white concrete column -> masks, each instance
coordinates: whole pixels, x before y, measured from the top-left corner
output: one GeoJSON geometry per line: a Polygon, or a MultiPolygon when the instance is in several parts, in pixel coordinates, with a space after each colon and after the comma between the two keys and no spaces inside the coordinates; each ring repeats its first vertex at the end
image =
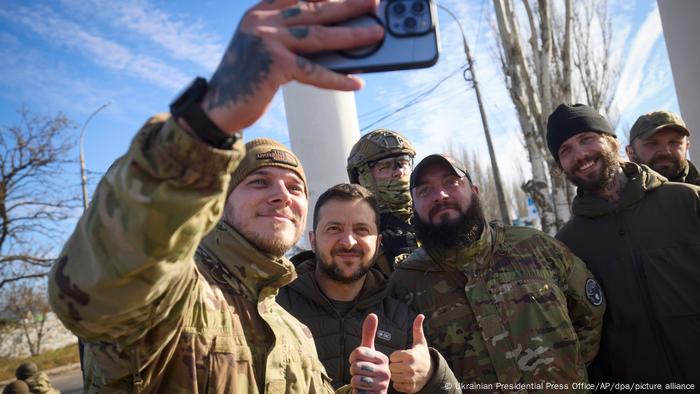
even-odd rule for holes
{"type": "Polygon", "coordinates": [[[668,51],[677,96],[682,117],[691,132],[690,159],[700,162],[700,22],[700,0],[658,0],[658,3],[666,46],[668,51]]]}
{"type": "Polygon", "coordinates": [[[359,126],[354,93],[324,90],[292,82],[283,87],[283,95],[292,151],[298,156],[302,163],[308,181],[309,193],[309,205],[305,242],[308,247],[308,231],[312,228],[313,208],[319,195],[332,185],[349,181],[346,170],[346,161],[351,148],[360,136],[359,126]]]}

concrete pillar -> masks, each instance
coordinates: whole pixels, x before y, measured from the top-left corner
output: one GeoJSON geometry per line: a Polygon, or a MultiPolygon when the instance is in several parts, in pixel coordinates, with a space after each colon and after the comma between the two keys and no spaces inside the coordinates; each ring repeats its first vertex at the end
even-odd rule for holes
{"type": "Polygon", "coordinates": [[[673,77],[681,114],[691,133],[690,158],[696,161],[700,161],[700,22],[700,1],[694,0],[658,0],[658,3],[666,46],[668,51],[673,77]]]}
{"type": "Polygon", "coordinates": [[[309,193],[309,203],[307,225],[304,241],[308,247],[308,231],[312,228],[313,208],[319,195],[329,187],[339,183],[347,182],[346,161],[351,148],[360,136],[359,126],[354,93],[324,90],[292,82],[283,87],[283,93],[286,115],[292,150],[301,160],[308,181],[309,193]]]}

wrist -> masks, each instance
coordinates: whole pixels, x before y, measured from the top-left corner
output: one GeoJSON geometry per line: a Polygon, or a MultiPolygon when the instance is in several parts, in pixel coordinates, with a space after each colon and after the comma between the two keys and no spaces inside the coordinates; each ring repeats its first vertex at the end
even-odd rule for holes
{"type": "Polygon", "coordinates": [[[204,108],[204,99],[208,89],[207,81],[200,77],[195,79],[183,93],[171,103],[170,107],[171,113],[177,123],[187,131],[213,147],[221,149],[231,149],[233,145],[241,136],[237,131],[233,133],[224,131],[210,118],[210,114],[204,108]]]}

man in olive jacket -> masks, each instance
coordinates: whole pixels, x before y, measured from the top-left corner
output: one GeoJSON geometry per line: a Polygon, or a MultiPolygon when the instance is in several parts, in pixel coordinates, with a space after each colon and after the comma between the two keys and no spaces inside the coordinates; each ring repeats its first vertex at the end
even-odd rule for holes
{"type": "Polygon", "coordinates": [[[378,233],[380,216],[376,197],[368,190],[358,184],[340,184],[330,188],[319,196],[314,209],[313,230],[309,235],[313,251],[303,252],[291,259],[297,266],[298,278],[280,291],[277,300],[288,311],[309,327],[316,343],[320,359],[336,387],[347,384],[351,378],[348,354],[360,344],[362,337],[362,324],[367,314],[374,313],[380,318],[375,341],[375,349],[389,356],[394,389],[403,392],[416,392],[431,393],[457,390],[458,384],[442,356],[434,349],[427,347],[422,328],[423,316],[417,316],[405,303],[388,296],[387,280],[381,271],[374,268],[381,237],[378,233]]]}
{"type": "Polygon", "coordinates": [[[700,364],[696,361],[700,350],[700,186],[669,182],[646,166],[622,161],[619,155],[619,145],[607,120],[590,107],[580,104],[571,106],[562,104],[548,118],[548,148],[567,176],[578,188],[572,207],[574,216],[557,234],[588,266],[600,282],[608,299],[600,351],[590,370],[592,381],[611,383],[662,383],[664,389],[678,389],[665,384],[700,384],[700,364]]]}

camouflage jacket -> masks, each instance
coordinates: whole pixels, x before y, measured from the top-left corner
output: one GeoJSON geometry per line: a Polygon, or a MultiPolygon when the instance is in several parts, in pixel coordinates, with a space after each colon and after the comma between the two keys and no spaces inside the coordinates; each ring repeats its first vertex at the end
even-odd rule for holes
{"type": "Polygon", "coordinates": [[[85,341],[86,392],[239,393],[329,393],[332,388],[319,360],[309,330],[274,302],[278,288],[294,279],[294,266],[286,259],[266,256],[253,247],[227,225],[221,224],[199,244],[203,237],[218,221],[223,209],[230,174],[243,154],[241,141],[231,150],[218,150],[201,143],[182,130],[166,115],[151,118],[135,138],[128,153],[113,165],[100,183],[90,206],[63,250],[49,277],[50,300],[54,310],[68,328],[85,341]]]}
{"type": "MultiPolygon", "coordinates": [[[[481,238],[470,246],[448,253],[428,253],[424,248],[418,249],[405,261],[399,265],[390,279],[393,293],[414,304],[416,311],[426,314],[427,340],[442,353],[461,384],[484,383],[483,389],[493,391],[514,391],[494,384],[518,384],[540,382],[567,384],[570,390],[573,382],[587,382],[586,364],[592,360],[598,349],[605,303],[600,287],[581,261],[561,243],[539,231],[521,227],[505,227],[495,223],[486,226],[481,238]]],[[[531,387],[532,391],[548,390],[546,387],[531,387]]]]}
{"type": "Polygon", "coordinates": [[[24,383],[25,382],[29,388],[29,392],[33,394],[60,394],[60,391],[54,388],[51,384],[48,375],[44,372],[39,372],[34,375],[24,379],[24,383]]]}

